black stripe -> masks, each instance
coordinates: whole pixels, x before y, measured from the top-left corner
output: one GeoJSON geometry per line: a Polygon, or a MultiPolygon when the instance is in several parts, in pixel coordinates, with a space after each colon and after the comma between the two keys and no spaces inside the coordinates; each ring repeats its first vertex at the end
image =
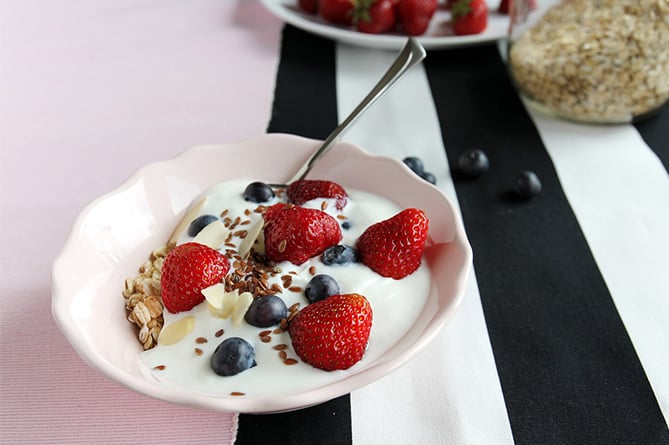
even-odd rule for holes
{"type": "MultiPolygon", "coordinates": [[[[284,132],[323,140],[337,125],[336,85],[335,80],[335,43],[309,34],[287,25],[283,30],[281,55],[277,76],[272,115],[267,132],[284,132]]],[[[346,395],[325,403],[305,409],[286,413],[263,415],[240,415],[236,445],[272,444],[277,445],[343,445],[352,443],[350,396],[346,395]]]]}
{"type": "Polygon", "coordinates": [[[276,82],[271,120],[267,131],[271,133],[281,132],[319,139],[325,139],[338,123],[336,95],[335,60],[335,42],[306,33],[291,26],[286,26],[283,31],[281,53],[276,82]]]}
{"type": "Polygon", "coordinates": [[[652,444],[669,443],[669,433],[653,393],[610,295],[559,183],[555,170],[535,128],[507,77],[505,67],[495,45],[430,52],[425,63],[439,118],[449,163],[454,167],[458,155],[466,149],[481,148],[489,154],[491,169],[476,181],[456,180],[456,190],[466,228],[474,251],[474,263],[487,325],[515,441],[520,444],[652,444]],[[528,202],[515,201],[509,192],[514,176],[522,169],[534,170],[542,180],[544,190],[540,196],[528,202]]]}
{"type": "Polygon", "coordinates": [[[669,103],[667,103],[655,114],[644,120],[635,124],[636,127],[642,137],[652,150],[657,154],[667,171],[669,172],[669,103]]]}

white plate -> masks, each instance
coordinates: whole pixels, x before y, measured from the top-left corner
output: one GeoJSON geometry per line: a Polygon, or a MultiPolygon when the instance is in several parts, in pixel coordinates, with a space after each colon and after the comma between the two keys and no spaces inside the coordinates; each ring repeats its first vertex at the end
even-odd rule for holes
{"type": "Polygon", "coordinates": [[[451,201],[437,189],[415,175],[399,161],[370,154],[353,144],[340,143],[315,166],[313,177],[335,180],[346,186],[385,196],[404,207],[414,206],[424,209],[430,221],[429,238],[425,256],[432,278],[432,291],[422,312],[403,338],[377,358],[354,370],[339,373],[336,380],[322,386],[276,395],[260,395],[249,397],[220,396],[159,383],[143,374],[139,355],[142,349],[136,338],[136,331],[127,320],[121,293],[125,278],[133,275],[154,248],[164,243],[192,200],[204,190],[221,181],[242,177],[264,178],[271,183],[283,180],[304,162],[321,142],[290,135],[273,134],[231,144],[193,147],[174,159],[148,165],[140,170],[115,190],[93,202],[79,216],[61,253],[54,264],[52,280],[53,292],[52,308],[55,320],[72,346],[87,363],[114,381],[143,394],[174,403],[233,412],[276,412],[302,408],[328,400],[372,382],[393,371],[413,357],[430,342],[460,305],[473,256],[461,221],[451,201]],[[236,162],[241,168],[230,168],[231,162],[236,162]]]}
{"type": "MultiPolygon", "coordinates": [[[[303,30],[348,44],[365,47],[385,49],[400,49],[408,37],[397,32],[377,35],[361,33],[349,27],[333,25],[328,23],[318,16],[309,14],[300,10],[297,5],[297,0],[261,0],[262,4],[272,13],[286,22],[303,30]]],[[[495,41],[506,37],[509,25],[509,15],[497,13],[499,0],[487,0],[489,11],[488,26],[482,33],[474,35],[458,36],[453,33],[450,21],[451,17],[450,11],[446,10],[441,2],[425,34],[416,38],[426,49],[454,47],[478,44],[495,41]]]]}

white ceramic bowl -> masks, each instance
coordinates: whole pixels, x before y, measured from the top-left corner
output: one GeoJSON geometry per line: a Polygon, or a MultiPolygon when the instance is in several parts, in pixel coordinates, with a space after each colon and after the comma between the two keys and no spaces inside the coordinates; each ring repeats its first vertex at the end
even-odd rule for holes
{"type": "Polygon", "coordinates": [[[166,386],[144,376],[140,370],[139,355],[141,348],[132,325],[127,320],[121,293],[125,278],[134,275],[138,266],[156,246],[164,243],[194,197],[212,185],[225,180],[241,177],[281,183],[293,174],[320,142],[291,135],[272,134],[232,144],[197,146],[170,160],[151,164],[141,169],[115,190],[91,203],[78,217],[52,271],[53,300],[52,307],[55,320],[72,346],[87,363],[113,380],[138,392],[173,403],[236,412],[278,412],[302,408],[329,400],[372,382],[389,373],[408,361],[436,335],[460,305],[471,264],[472,254],[461,222],[450,200],[436,188],[419,178],[397,160],[373,155],[352,144],[340,143],[318,163],[310,177],[337,181],[346,187],[368,191],[387,197],[404,207],[415,207],[424,209],[431,223],[425,257],[432,274],[433,286],[425,308],[405,336],[381,357],[354,371],[342,373],[341,379],[327,385],[281,396],[252,397],[214,396],[166,386]]]}

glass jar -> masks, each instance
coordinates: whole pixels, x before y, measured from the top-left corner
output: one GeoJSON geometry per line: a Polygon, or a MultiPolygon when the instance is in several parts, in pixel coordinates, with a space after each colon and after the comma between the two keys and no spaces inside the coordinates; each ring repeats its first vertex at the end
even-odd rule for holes
{"type": "Polygon", "coordinates": [[[593,123],[626,123],[647,117],[669,100],[669,2],[664,0],[532,0],[512,0],[511,5],[511,24],[509,29],[508,64],[511,77],[521,93],[531,105],[558,116],[571,120],[593,123]]]}

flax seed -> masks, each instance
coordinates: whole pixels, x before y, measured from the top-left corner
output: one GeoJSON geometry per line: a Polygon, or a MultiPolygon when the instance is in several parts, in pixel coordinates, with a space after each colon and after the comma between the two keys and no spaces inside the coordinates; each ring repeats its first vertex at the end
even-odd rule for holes
{"type": "Polygon", "coordinates": [[[261,336],[260,339],[263,343],[267,343],[271,342],[271,337],[269,336],[261,336]]]}
{"type": "Polygon", "coordinates": [[[270,330],[263,330],[258,334],[260,337],[269,336],[269,333],[270,335],[272,331],[270,330]]]}
{"type": "Polygon", "coordinates": [[[209,341],[206,338],[202,337],[197,337],[195,341],[197,342],[195,343],[202,344],[206,343],[209,341]]]}
{"type": "Polygon", "coordinates": [[[308,270],[309,272],[312,276],[316,274],[316,268],[313,264],[312,266],[310,266],[308,270]]]}
{"type": "Polygon", "coordinates": [[[214,334],[217,338],[222,336],[224,333],[225,332],[224,329],[220,329],[214,334]]]}
{"type": "Polygon", "coordinates": [[[195,348],[194,351],[197,356],[202,356],[203,354],[203,353],[202,349],[198,348],[195,348]]]}
{"type": "Polygon", "coordinates": [[[298,363],[298,361],[292,358],[288,358],[283,361],[283,363],[286,365],[293,365],[298,363]]]}
{"type": "Polygon", "coordinates": [[[161,371],[166,369],[166,366],[164,365],[158,365],[153,368],[155,370],[161,371]]]}
{"type": "Polygon", "coordinates": [[[294,292],[302,292],[302,288],[298,286],[291,286],[287,288],[289,289],[287,290],[294,292]]]}
{"type": "Polygon", "coordinates": [[[232,396],[243,396],[246,394],[243,392],[234,391],[229,394],[232,396]]]}
{"type": "Polygon", "coordinates": [[[274,350],[278,350],[279,351],[284,350],[288,348],[288,346],[289,345],[281,343],[283,344],[278,344],[274,346],[273,347],[274,350]]]}
{"type": "Polygon", "coordinates": [[[279,353],[279,357],[283,360],[285,361],[287,358],[287,352],[284,350],[280,350],[279,353]]]}

